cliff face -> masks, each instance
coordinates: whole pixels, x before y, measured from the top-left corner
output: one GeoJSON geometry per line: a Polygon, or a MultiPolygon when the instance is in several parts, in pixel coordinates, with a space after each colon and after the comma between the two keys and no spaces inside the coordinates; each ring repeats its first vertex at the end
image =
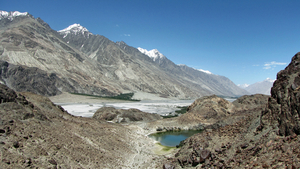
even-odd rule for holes
{"type": "Polygon", "coordinates": [[[262,114],[262,122],[264,125],[269,124],[273,125],[278,123],[279,130],[279,134],[287,136],[295,133],[299,135],[300,133],[300,63],[300,53],[297,53],[292,59],[291,63],[283,70],[277,74],[277,79],[274,84],[271,90],[271,97],[269,100],[267,108],[262,114]]]}

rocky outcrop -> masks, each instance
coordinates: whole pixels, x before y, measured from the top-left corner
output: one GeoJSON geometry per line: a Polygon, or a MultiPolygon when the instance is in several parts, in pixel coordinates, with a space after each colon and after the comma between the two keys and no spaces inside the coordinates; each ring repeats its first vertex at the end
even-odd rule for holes
{"type": "Polygon", "coordinates": [[[235,107],[235,111],[244,111],[254,109],[263,109],[265,108],[267,103],[268,103],[269,96],[261,94],[256,94],[254,95],[245,95],[240,97],[234,101],[232,102],[235,107]]]}
{"type": "Polygon", "coordinates": [[[91,118],[75,117],[69,114],[61,107],[52,103],[48,98],[30,93],[18,93],[10,89],[4,85],[0,84],[0,149],[1,153],[0,168],[116,168],[120,167],[125,168],[156,168],[156,162],[161,160],[151,153],[152,140],[146,136],[138,134],[133,130],[121,125],[109,123],[91,118]]]}
{"type": "Polygon", "coordinates": [[[232,103],[226,100],[215,95],[211,95],[213,96],[208,96],[198,99],[189,106],[187,110],[188,113],[197,113],[202,115],[205,119],[216,118],[216,116],[223,117],[221,116],[225,116],[231,113],[233,109],[233,107],[232,103]]]}
{"type": "Polygon", "coordinates": [[[16,100],[17,96],[17,94],[11,89],[0,84],[0,85],[2,89],[0,91],[0,101],[1,99],[0,103],[10,102],[14,102],[16,100]]]}
{"type": "Polygon", "coordinates": [[[167,119],[159,120],[146,124],[146,129],[151,129],[155,131],[162,131],[185,130],[202,130],[205,128],[216,129],[225,126],[233,124],[243,119],[247,116],[251,114],[255,114],[259,115],[266,106],[269,96],[265,95],[257,94],[255,95],[250,95],[242,96],[232,103],[226,100],[215,95],[202,97],[194,101],[188,108],[186,113],[178,117],[171,118],[167,119]]]}
{"type": "Polygon", "coordinates": [[[298,135],[300,134],[300,53],[297,53],[292,59],[290,64],[283,70],[277,74],[277,79],[274,84],[271,90],[271,97],[269,100],[267,109],[262,113],[262,127],[268,125],[278,125],[279,129],[279,134],[284,136],[288,136],[294,133],[298,135]]]}
{"type": "Polygon", "coordinates": [[[60,88],[64,88],[69,89],[69,92],[73,92],[75,91],[73,87],[69,84],[66,82],[62,80],[54,73],[48,74],[47,72],[34,67],[30,67],[18,65],[14,65],[7,62],[3,61],[0,60],[0,81],[16,91],[25,92],[30,92],[46,96],[52,96],[57,95],[62,93],[59,89],[60,88]]]}
{"type": "Polygon", "coordinates": [[[235,107],[235,116],[243,117],[234,123],[221,127],[212,129],[208,129],[204,132],[193,136],[185,140],[181,149],[175,155],[175,157],[167,159],[164,163],[171,167],[184,168],[255,168],[259,167],[266,168],[300,168],[300,163],[299,148],[300,144],[299,125],[299,91],[300,79],[299,72],[300,53],[297,53],[292,59],[291,63],[287,66],[285,70],[280,71],[277,75],[277,79],[274,84],[271,91],[271,97],[268,98],[262,95],[244,96],[232,103],[235,107]],[[200,156],[202,152],[209,154],[206,159],[200,156]]]}
{"type": "Polygon", "coordinates": [[[189,106],[186,113],[180,116],[178,120],[188,122],[197,121],[203,123],[215,125],[222,124],[222,126],[234,123],[238,120],[243,116],[248,113],[252,111],[260,111],[265,107],[268,100],[269,96],[258,94],[254,95],[245,95],[239,98],[232,103],[226,100],[215,95],[202,97],[203,98],[198,99],[189,106]]]}
{"type": "Polygon", "coordinates": [[[118,109],[111,107],[103,107],[99,109],[94,113],[93,118],[98,120],[111,121],[117,123],[133,122],[137,121],[141,121],[148,122],[158,120],[163,118],[160,115],[143,112],[137,109],[127,109],[129,110],[122,109],[118,109]]]}
{"type": "Polygon", "coordinates": [[[207,130],[199,134],[197,134],[185,140],[182,146],[173,158],[168,158],[164,163],[170,167],[179,168],[232,168],[236,169],[243,168],[255,168],[259,167],[268,168],[285,168],[286,166],[290,166],[290,168],[299,168],[300,152],[298,148],[300,145],[299,141],[300,136],[294,135],[286,137],[280,137],[276,135],[274,130],[269,130],[264,132],[258,133],[255,132],[258,125],[257,120],[257,114],[248,116],[236,123],[213,130],[207,130]]]}

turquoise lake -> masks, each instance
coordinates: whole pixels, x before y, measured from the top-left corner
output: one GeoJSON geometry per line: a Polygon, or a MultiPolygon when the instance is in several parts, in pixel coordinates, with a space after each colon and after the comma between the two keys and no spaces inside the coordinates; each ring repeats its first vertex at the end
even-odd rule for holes
{"type": "Polygon", "coordinates": [[[180,142],[193,135],[197,133],[203,132],[199,130],[183,130],[181,131],[174,131],[166,132],[156,133],[149,135],[149,137],[155,140],[160,142],[161,144],[165,146],[176,147],[177,144],[178,146],[180,142]]]}

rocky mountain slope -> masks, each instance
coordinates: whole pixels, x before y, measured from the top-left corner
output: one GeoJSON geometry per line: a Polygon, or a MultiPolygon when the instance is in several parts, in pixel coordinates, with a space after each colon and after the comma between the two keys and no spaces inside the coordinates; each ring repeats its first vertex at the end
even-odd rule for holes
{"type": "Polygon", "coordinates": [[[274,84],[271,91],[271,96],[266,103],[261,102],[257,99],[245,96],[239,99],[233,104],[242,108],[235,113],[238,115],[243,115],[243,117],[231,125],[227,125],[221,128],[209,129],[202,133],[193,136],[185,140],[180,150],[176,153],[174,157],[166,160],[163,166],[165,168],[257,168],[300,168],[300,158],[299,153],[300,139],[299,124],[300,120],[299,115],[299,107],[300,65],[300,53],[297,53],[292,59],[291,63],[283,70],[277,74],[277,79],[274,84]],[[245,107],[240,105],[241,104],[247,105],[245,107]],[[262,105],[257,108],[255,105],[262,105]]]}
{"type": "MultiPolygon", "coordinates": [[[[9,12],[0,11],[3,13],[0,17],[0,59],[16,66],[26,66],[30,68],[34,67],[38,70],[44,71],[48,75],[55,75],[60,82],[54,83],[54,92],[35,92],[40,94],[47,93],[47,95],[53,95],[63,91],[108,96],[129,92],[145,92],[155,94],[161,97],[194,98],[212,94],[233,96],[246,94],[244,90],[240,89],[227,78],[215,75],[213,76],[198,72],[194,74],[186,68],[182,68],[167,60],[157,63],[137,49],[127,45],[123,42],[113,42],[103,36],[90,33],[87,29],[77,24],[71,26],[59,32],[52,30],[49,25],[39,18],[35,18],[26,12],[20,15],[9,12]]],[[[12,81],[15,77],[10,79],[11,73],[6,73],[6,77],[1,78],[4,84],[8,78],[7,85],[16,90],[20,90],[12,81]]],[[[34,80],[42,82],[44,80],[34,80]]]]}
{"type": "Polygon", "coordinates": [[[223,76],[212,74],[212,73],[208,71],[198,70],[190,67],[183,64],[179,65],[174,64],[174,63],[156,49],[154,49],[150,51],[140,48],[138,48],[139,51],[145,54],[151,58],[155,63],[159,65],[160,68],[169,73],[175,76],[176,76],[177,79],[181,79],[187,82],[189,82],[189,88],[191,88],[195,90],[200,87],[205,89],[209,91],[209,92],[217,95],[230,96],[235,96],[233,95],[239,96],[247,94],[250,94],[246,92],[248,91],[242,90],[238,87],[231,81],[227,78],[223,76]]]}
{"type": "Polygon", "coordinates": [[[1,153],[0,168],[98,168],[156,168],[156,164],[160,159],[152,153],[151,148],[153,148],[153,141],[145,135],[138,134],[139,130],[134,129],[124,126],[90,118],[76,117],[71,115],[64,111],[62,107],[53,104],[48,98],[30,93],[17,93],[4,85],[0,84],[0,147],[1,153]]]}
{"type": "Polygon", "coordinates": [[[30,67],[19,65],[17,65],[11,64],[5,61],[0,61],[0,82],[7,85],[8,86],[13,86],[14,89],[21,92],[25,92],[25,91],[34,93],[46,96],[51,96],[61,94],[60,88],[61,89],[62,89],[69,92],[74,92],[76,91],[72,85],[61,79],[54,73],[46,73],[48,72],[42,70],[35,67],[30,67]]]}
{"type": "Polygon", "coordinates": [[[273,86],[274,80],[273,80],[269,78],[268,78],[263,81],[259,82],[249,85],[241,85],[240,87],[244,89],[250,93],[253,94],[260,94],[271,95],[271,87],[273,86]]]}

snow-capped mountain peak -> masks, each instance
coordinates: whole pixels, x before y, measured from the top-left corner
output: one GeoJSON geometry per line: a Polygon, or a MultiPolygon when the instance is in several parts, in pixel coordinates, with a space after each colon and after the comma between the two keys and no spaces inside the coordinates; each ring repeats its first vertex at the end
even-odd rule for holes
{"type": "Polygon", "coordinates": [[[157,59],[161,59],[166,57],[156,49],[153,49],[149,51],[145,49],[138,47],[137,49],[142,53],[148,56],[154,60],[152,61],[156,61],[157,59]]]}
{"type": "Polygon", "coordinates": [[[196,70],[201,71],[208,74],[212,74],[210,71],[201,69],[198,69],[196,70]]]}
{"type": "Polygon", "coordinates": [[[76,24],[71,25],[68,27],[62,30],[58,31],[59,33],[64,34],[64,38],[63,36],[64,39],[67,35],[71,33],[77,35],[77,34],[81,34],[83,35],[87,34],[88,37],[89,35],[93,33],[91,33],[84,27],[79,24],[75,23],[76,24]]]}
{"type": "Polygon", "coordinates": [[[0,20],[4,18],[6,18],[12,21],[15,17],[20,16],[24,16],[28,15],[28,12],[23,12],[23,13],[18,11],[14,11],[10,12],[0,10],[0,20]]]}

